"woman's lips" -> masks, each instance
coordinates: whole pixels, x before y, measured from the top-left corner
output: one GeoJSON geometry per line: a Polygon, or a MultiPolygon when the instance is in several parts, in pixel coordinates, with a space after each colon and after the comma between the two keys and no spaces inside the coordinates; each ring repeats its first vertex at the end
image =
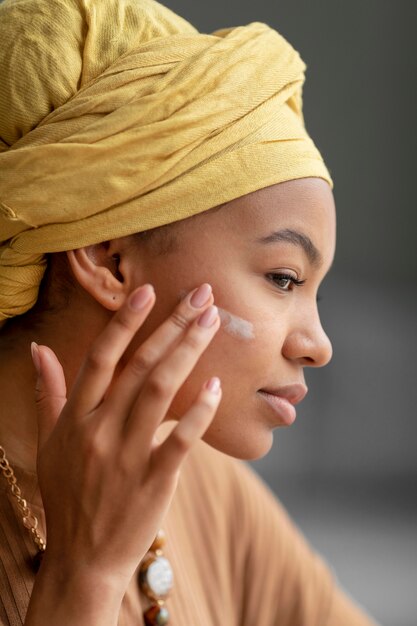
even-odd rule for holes
{"type": "Polygon", "coordinates": [[[281,419],[281,424],[289,426],[296,420],[296,412],[295,405],[302,401],[307,392],[307,386],[297,383],[297,384],[285,386],[276,390],[264,389],[258,392],[270,405],[281,419]]]}

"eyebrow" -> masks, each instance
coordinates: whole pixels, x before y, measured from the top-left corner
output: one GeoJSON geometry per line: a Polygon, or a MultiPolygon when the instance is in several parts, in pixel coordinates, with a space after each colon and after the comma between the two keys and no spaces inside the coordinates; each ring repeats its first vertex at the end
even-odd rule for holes
{"type": "Polygon", "coordinates": [[[319,251],[308,236],[298,231],[290,229],[282,229],[284,230],[275,231],[268,235],[255,240],[255,243],[262,244],[287,243],[301,247],[304,251],[311,264],[316,267],[320,266],[322,263],[322,257],[319,251]]]}

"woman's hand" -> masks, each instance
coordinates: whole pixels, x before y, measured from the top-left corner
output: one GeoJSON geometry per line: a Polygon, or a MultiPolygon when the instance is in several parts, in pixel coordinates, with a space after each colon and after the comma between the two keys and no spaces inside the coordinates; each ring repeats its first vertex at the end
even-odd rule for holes
{"type": "MultiPolygon", "coordinates": [[[[170,317],[140,346],[121,370],[119,362],[134,335],[146,319],[155,302],[155,293],[149,284],[133,292],[89,350],[67,400],[63,370],[52,350],[44,346],[34,347],[34,362],[38,369],[37,398],[39,433],[38,466],[39,483],[45,510],[47,530],[47,550],[38,576],[41,581],[35,588],[26,624],[37,624],[37,609],[59,578],[67,586],[67,595],[83,581],[84,601],[92,609],[85,623],[113,624],[118,612],[114,606],[113,621],[104,619],[100,607],[94,605],[95,589],[110,590],[118,607],[129,582],[141,560],[148,550],[166,514],[175,491],[181,465],[193,444],[204,434],[215,414],[221,398],[218,378],[203,386],[194,402],[164,442],[158,443],[154,433],[166,416],[172,401],[220,326],[210,287],[204,284],[198,292],[208,297],[201,307],[195,289],[177,306],[170,317]]],[[[68,612],[64,615],[50,615],[61,624],[84,623],[78,618],[74,622],[68,612]]]]}

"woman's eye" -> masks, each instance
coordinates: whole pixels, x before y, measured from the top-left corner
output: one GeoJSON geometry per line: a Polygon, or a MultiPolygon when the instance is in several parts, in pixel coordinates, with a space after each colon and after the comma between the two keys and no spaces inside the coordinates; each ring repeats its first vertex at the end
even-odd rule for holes
{"type": "Polygon", "coordinates": [[[277,285],[281,290],[286,291],[291,291],[295,287],[302,286],[305,282],[305,280],[300,280],[288,274],[278,273],[271,273],[266,276],[277,285]]]}

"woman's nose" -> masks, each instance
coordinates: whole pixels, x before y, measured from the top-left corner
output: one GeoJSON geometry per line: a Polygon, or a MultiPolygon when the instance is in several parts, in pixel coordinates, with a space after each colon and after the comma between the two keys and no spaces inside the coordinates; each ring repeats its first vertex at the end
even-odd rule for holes
{"type": "Polygon", "coordinates": [[[286,358],[299,361],[301,365],[313,367],[322,367],[328,364],[332,357],[333,350],[331,342],[324,330],[321,324],[317,310],[307,317],[297,320],[297,324],[291,329],[286,338],[283,347],[283,353],[286,358]]]}

